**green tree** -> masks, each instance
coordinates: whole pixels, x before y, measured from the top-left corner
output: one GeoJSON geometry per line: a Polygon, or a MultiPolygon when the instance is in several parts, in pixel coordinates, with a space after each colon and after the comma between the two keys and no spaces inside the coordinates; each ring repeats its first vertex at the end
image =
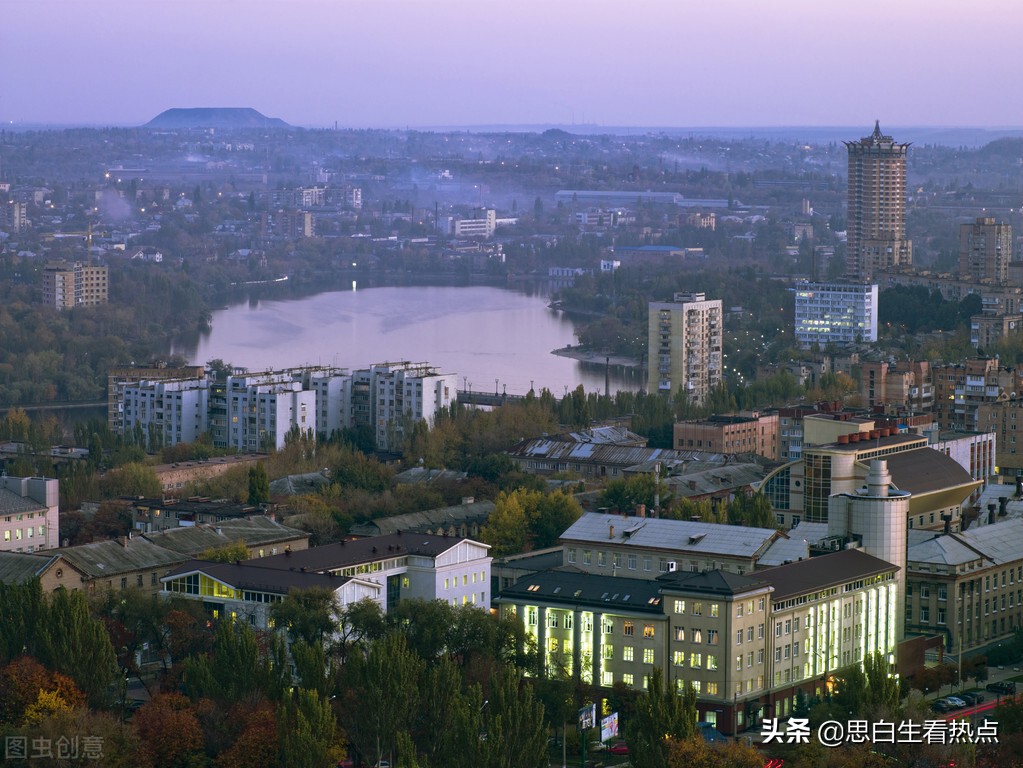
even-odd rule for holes
{"type": "Polygon", "coordinates": [[[580,517],[582,510],[577,501],[570,495],[560,489],[540,497],[530,523],[530,529],[533,539],[533,546],[539,549],[554,546],[562,534],[580,517]]]}
{"type": "Polygon", "coordinates": [[[337,734],[336,722],[328,700],[316,692],[299,687],[280,704],[278,714],[280,755],[278,764],[296,768],[321,768],[328,765],[335,765],[342,755],[342,751],[337,734]]]}
{"type": "Polygon", "coordinates": [[[286,629],[292,641],[300,639],[311,645],[326,638],[337,627],[339,608],[334,591],[324,587],[315,587],[306,589],[291,588],[286,599],[274,604],[271,609],[271,614],[276,625],[286,629]]]}
{"type": "Polygon", "coordinates": [[[631,758],[634,764],[652,768],[668,768],[669,751],[672,740],[685,741],[696,734],[697,711],[695,690],[688,683],[681,695],[663,685],[661,669],[655,667],[652,671],[647,694],[639,699],[636,713],[629,727],[627,739],[631,758]]]}
{"type": "Polygon", "coordinates": [[[270,502],[270,485],[268,473],[264,462],[259,462],[248,470],[248,492],[247,503],[254,506],[270,502]]]}
{"type": "Polygon", "coordinates": [[[248,560],[250,556],[248,548],[243,540],[238,540],[226,545],[219,547],[211,548],[204,550],[199,554],[198,559],[214,562],[227,563],[233,563],[242,560],[248,560]]]}
{"type": "Polygon", "coordinates": [[[495,507],[480,533],[482,541],[492,547],[492,555],[497,557],[522,552],[525,548],[529,519],[523,505],[523,496],[518,492],[506,493],[502,491],[495,502],[495,507]]]}
{"type": "Polygon", "coordinates": [[[162,493],[162,484],[152,467],[138,462],[129,462],[109,471],[100,480],[100,491],[107,498],[123,496],[146,497],[150,498],[159,497],[162,493]]]}

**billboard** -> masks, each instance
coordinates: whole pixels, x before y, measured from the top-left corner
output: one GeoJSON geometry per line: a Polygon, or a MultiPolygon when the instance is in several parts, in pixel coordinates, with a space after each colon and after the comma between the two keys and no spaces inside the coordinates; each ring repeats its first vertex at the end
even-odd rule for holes
{"type": "Polygon", "coordinates": [[[618,727],[618,713],[614,712],[601,720],[601,741],[606,742],[617,736],[619,732],[618,727]]]}
{"type": "Polygon", "coordinates": [[[594,703],[590,703],[579,710],[579,728],[582,730],[586,730],[594,727],[596,723],[596,708],[594,703]]]}

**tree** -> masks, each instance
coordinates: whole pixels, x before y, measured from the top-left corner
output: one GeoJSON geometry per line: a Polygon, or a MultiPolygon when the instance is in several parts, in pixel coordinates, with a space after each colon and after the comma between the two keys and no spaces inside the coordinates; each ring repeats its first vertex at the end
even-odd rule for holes
{"type": "Polygon", "coordinates": [[[280,753],[279,763],[293,768],[320,768],[327,765],[335,765],[341,756],[342,750],[336,734],[336,722],[328,700],[313,691],[299,688],[280,705],[278,717],[280,753]]]}
{"type": "Polygon", "coordinates": [[[482,541],[490,545],[493,549],[491,554],[498,557],[523,551],[525,547],[528,524],[528,516],[522,504],[522,497],[518,492],[508,493],[502,492],[495,502],[495,508],[480,532],[482,541]]]}
{"type": "Polygon", "coordinates": [[[121,496],[146,497],[159,497],[162,493],[162,485],[153,468],[138,462],[130,462],[111,470],[100,479],[100,491],[105,497],[110,498],[121,496]]]}
{"type": "Polygon", "coordinates": [[[655,667],[652,671],[647,694],[640,698],[636,713],[629,728],[627,739],[631,758],[634,764],[652,768],[668,768],[668,758],[671,740],[685,741],[696,734],[697,711],[695,690],[688,683],[681,695],[663,685],[661,669],[655,667]]]}
{"type": "Polygon", "coordinates": [[[239,539],[221,547],[211,548],[204,550],[199,554],[198,559],[215,562],[226,563],[232,563],[242,560],[248,560],[250,556],[248,548],[243,540],[239,539]]]}
{"type": "Polygon", "coordinates": [[[140,756],[142,765],[148,768],[184,768],[198,757],[203,745],[202,730],[189,701],[185,696],[175,693],[159,693],[137,711],[131,720],[141,743],[140,756]]]}
{"type": "Polygon", "coordinates": [[[530,530],[533,536],[533,544],[535,548],[545,548],[555,545],[562,534],[580,517],[582,510],[577,501],[571,496],[560,489],[541,497],[530,525],[530,530]]]}
{"type": "Polygon", "coordinates": [[[311,645],[318,641],[323,641],[337,625],[339,608],[334,592],[324,586],[306,589],[289,589],[288,598],[272,605],[271,612],[276,625],[287,629],[290,638],[294,641],[300,639],[311,645]]]}
{"type": "Polygon", "coordinates": [[[248,495],[247,504],[255,506],[270,502],[270,492],[269,477],[264,462],[259,462],[248,470],[248,495]]]}
{"type": "MultiPolygon", "coordinates": [[[[506,667],[495,672],[490,681],[489,699],[481,703],[475,714],[482,715],[482,736],[474,741],[480,748],[480,761],[471,764],[492,768],[547,768],[549,761],[547,750],[547,731],[543,705],[535,696],[531,685],[513,668],[506,667]]],[[[475,685],[469,699],[469,716],[474,718],[473,711],[483,695],[475,685]]]]}

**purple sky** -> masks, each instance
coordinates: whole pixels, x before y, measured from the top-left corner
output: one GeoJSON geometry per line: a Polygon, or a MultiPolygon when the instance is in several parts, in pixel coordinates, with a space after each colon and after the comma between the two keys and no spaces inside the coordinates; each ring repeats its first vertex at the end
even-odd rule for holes
{"type": "Polygon", "coordinates": [[[297,125],[361,127],[589,123],[611,126],[867,125],[879,117],[884,125],[1023,126],[1022,69],[1018,52],[1023,6],[1016,0],[976,0],[969,4],[947,0],[713,0],[518,0],[510,3],[491,0],[2,0],[0,44],[6,74],[0,79],[0,121],[30,123],[139,125],[169,107],[246,106],[297,125]]]}

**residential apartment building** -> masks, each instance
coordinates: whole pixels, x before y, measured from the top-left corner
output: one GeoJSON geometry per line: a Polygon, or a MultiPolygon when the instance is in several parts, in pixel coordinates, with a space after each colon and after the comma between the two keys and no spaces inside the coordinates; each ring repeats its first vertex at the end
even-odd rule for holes
{"type": "Polygon", "coordinates": [[[878,284],[802,282],[795,287],[795,338],[806,349],[814,344],[822,345],[833,344],[843,345],[864,342],[875,342],[877,338],[878,284]]]}
{"type": "Polygon", "coordinates": [[[944,430],[956,429],[970,431],[981,431],[980,406],[1014,398],[1015,393],[1023,392],[1023,381],[1018,368],[1003,367],[998,358],[980,357],[967,359],[964,363],[936,365],[932,366],[935,400],[935,412],[940,428],[944,430]]]}
{"type": "Polygon", "coordinates": [[[973,222],[960,225],[959,271],[961,276],[977,280],[988,279],[1004,284],[1008,279],[1008,265],[1012,260],[1013,249],[1012,230],[1010,223],[998,223],[994,217],[979,217],[973,222]]]}
{"type": "Polygon", "coordinates": [[[205,368],[201,366],[191,366],[176,368],[169,367],[165,365],[157,364],[149,367],[139,367],[133,366],[111,369],[108,374],[107,399],[108,423],[111,430],[117,434],[125,434],[124,417],[124,393],[127,386],[144,381],[152,382],[162,380],[187,379],[203,379],[206,375],[205,368]]]}
{"type": "Polygon", "coordinates": [[[83,307],[99,306],[108,303],[108,267],[89,264],[85,265],[76,262],[72,264],[50,264],[43,270],[42,303],[62,310],[83,307]]]}
{"type": "Polygon", "coordinates": [[[901,406],[916,411],[930,411],[934,405],[934,389],[929,361],[911,361],[890,362],[863,362],[860,369],[861,373],[860,394],[864,405],[871,407],[890,404],[901,406]]]}
{"type": "Polygon", "coordinates": [[[707,300],[704,293],[676,293],[672,302],[653,302],[649,303],[648,372],[647,391],[676,396],[681,392],[694,403],[701,404],[705,402],[711,390],[720,385],[723,379],[722,358],[722,300],[707,300]]]}
{"type": "Polygon", "coordinates": [[[198,378],[146,380],[125,385],[122,392],[123,411],[120,417],[129,430],[140,429],[147,450],[154,452],[165,446],[195,442],[208,430],[208,423],[210,379],[198,378]]]}
{"type": "Polygon", "coordinates": [[[303,383],[293,379],[290,372],[272,372],[253,375],[228,376],[226,384],[227,414],[228,428],[227,445],[244,452],[283,448],[289,433],[316,434],[316,392],[303,388],[303,383]]]}
{"type": "Polygon", "coordinates": [[[1008,400],[983,404],[978,409],[979,428],[996,434],[996,452],[995,465],[1002,476],[1023,476],[1023,399],[1017,393],[1008,400]]]}
{"type": "Polygon", "coordinates": [[[0,552],[32,552],[57,548],[59,544],[59,481],[54,479],[0,475],[0,552]]]}
{"type": "Polygon", "coordinates": [[[912,263],[912,242],[905,237],[905,198],[906,158],[909,145],[895,142],[891,136],[883,135],[877,122],[873,134],[858,141],[846,141],[848,156],[847,276],[853,279],[870,282],[878,271],[912,263]]]}
{"type": "Polygon", "coordinates": [[[693,449],[723,454],[754,453],[772,460],[778,460],[778,426],[779,418],[777,413],[754,413],[749,415],[713,415],[705,419],[679,422],[673,425],[674,444],[678,450],[693,449]]]}
{"type": "Polygon", "coordinates": [[[971,346],[981,349],[989,348],[997,343],[1001,339],[1016,333],[1023,327],[1023,314],[995,315],[983,314],[971,316],[970,321],[970,340],[971,346]]]}

